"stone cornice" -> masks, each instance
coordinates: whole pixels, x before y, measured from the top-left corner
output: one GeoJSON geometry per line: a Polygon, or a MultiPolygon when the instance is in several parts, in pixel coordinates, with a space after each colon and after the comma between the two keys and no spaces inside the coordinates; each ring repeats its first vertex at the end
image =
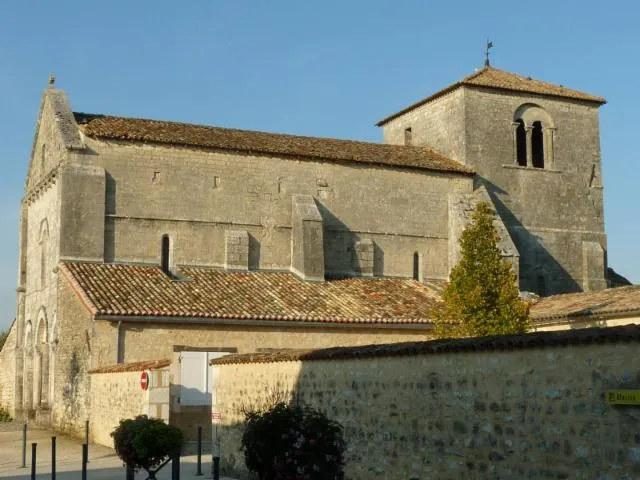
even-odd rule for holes
{"type": "Polygon", "coordinates": [[[59,167],[57,167],[52,170],[43,178],[37,183],[33,186],[27,190],[25,197],[26,204],[30,205],[36,200],[54,184],[56,183],[58,174],[59,167]]]}

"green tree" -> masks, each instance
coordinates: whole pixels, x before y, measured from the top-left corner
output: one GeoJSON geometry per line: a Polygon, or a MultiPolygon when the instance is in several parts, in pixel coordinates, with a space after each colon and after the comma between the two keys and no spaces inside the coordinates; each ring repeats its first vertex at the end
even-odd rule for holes
{"type": "Polygon", "coordinates": [[[7,339],[9,334],[9,330],[2,330],[4,331],[0,331],[0,351],[1,351],[7,339]]]}
{"type": "Polygon", "coordinates": [[[522,333],[527,331],[529,324],[529,304],[520,299],[515,276],[509,263],[502,259],[498,245],[499,236],[493,224],[493,212],[488,203],[482,202],[477,205],[472,217],[472,221],[462,234],[460,241],[462,259],[452,270],[449,283],[443,293],[443,301],[435,313],[436,333],[441,337],[465,337],[522,333]]]}

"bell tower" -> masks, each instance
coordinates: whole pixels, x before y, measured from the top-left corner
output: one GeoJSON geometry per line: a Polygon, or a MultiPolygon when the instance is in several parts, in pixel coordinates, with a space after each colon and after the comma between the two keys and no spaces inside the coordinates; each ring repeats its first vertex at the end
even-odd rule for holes
{"type": "Polygon", "coordinates": [[[379,122],[386,143],[403,144],[406,130],[411,132],[411,144],[427,146],[475,170],[474,186],[486,188],[520,255],[520,289],[544,295],[606,288],[606,237],[604,226],[598,108],[607,102],[603,98],[487,66],[479,71],[379,122]]]}

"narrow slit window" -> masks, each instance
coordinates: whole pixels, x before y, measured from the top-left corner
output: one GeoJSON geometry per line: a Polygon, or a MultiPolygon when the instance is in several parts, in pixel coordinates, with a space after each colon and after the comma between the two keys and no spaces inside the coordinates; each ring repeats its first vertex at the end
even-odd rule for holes
{"type": "Polygon", "coordinates": [[[46,286],[47,280],[47,241],[46,237],[43,237],[40,243],[41,250],[40,251],[40,283],[41,287],[46,286]]]}
{"type": "Polygon", "coordinates": [[[404,144],[407,145],[412,145],[412,129],[413,128],[409,127],[404,130],[404,144]]]}
{"type": "Polygon", "coordinates": [[[43,144],[41,150],[41,156],[40,160],[41,166],[41,173],[44,175],[46,167],[46,144],[43,144]]]}
{"type": "Polygon", "coordinates": [[[169,236],[165,234],[162,236],[161,247],[161,268],[163,272],[167,274],[170,273],[170,263],[171,245],[171,241],[169,236]]]}
{"type": "Polygon", "coordinates": [[[538,287],[538,294],[543,297],[547,295],[546,281],[545,280],[544,276],[539,275],[537,279],[538,287]]]}
{"type": "Polygon", "coordinates": [[[417,281],[422,281],[423,279],[422,264],[422,256],[417,252],[415,252],[413,256],[413,279],[417,281]]]}

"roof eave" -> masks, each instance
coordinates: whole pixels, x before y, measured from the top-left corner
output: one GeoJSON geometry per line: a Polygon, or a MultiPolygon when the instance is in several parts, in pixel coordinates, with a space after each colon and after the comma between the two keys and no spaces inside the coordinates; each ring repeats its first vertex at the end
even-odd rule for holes
{"type": "Polygon", "coordinates": [[[607,103],[607,100],[602,97],[590,96],[592,98],[582,98],[554,93],[542,93],[505,87],[467,83],[461,83],[461,86],[479,89],[494,90],[525,95],[532,95],[538,97],[546,97],[561,98],[567,100],[576,102],[593,103],[601,106],[607,103]]]}
{"type": "Polygon", "coordinates": [[[631,310],[616,310],[605,312],[594,313],[586,312],[571,313],[559,315],[550,315],[538,317],[532,316],[531,319],[536,326],[555,325],[570,322],[570,323],[615,319],[619,319],[636,317],[640,317],[640,309],[635,309],[631,310]]]}
{"type": "Polygon", "coordinates": [[[284,326],[291,327],[324,328],[361,328],[423,330],[431,330],[434,324],[425,322],[417,322],[407,319],[406,323],[389,321],[384,319],[377,321],[373,320],[369,322],[357,321],[334,321],[302,320],[298,319],[290,320],[285,319],[277,320],[269,320],[246,318],[234,318],[174,316],[136,315],[125,315],[96,313],[93,318],[98,321],[123,322],[155,323],[172,324],[176,323],[187,324],[216,325],[243,325],[273,327],[280,327],[284,326]]]}

